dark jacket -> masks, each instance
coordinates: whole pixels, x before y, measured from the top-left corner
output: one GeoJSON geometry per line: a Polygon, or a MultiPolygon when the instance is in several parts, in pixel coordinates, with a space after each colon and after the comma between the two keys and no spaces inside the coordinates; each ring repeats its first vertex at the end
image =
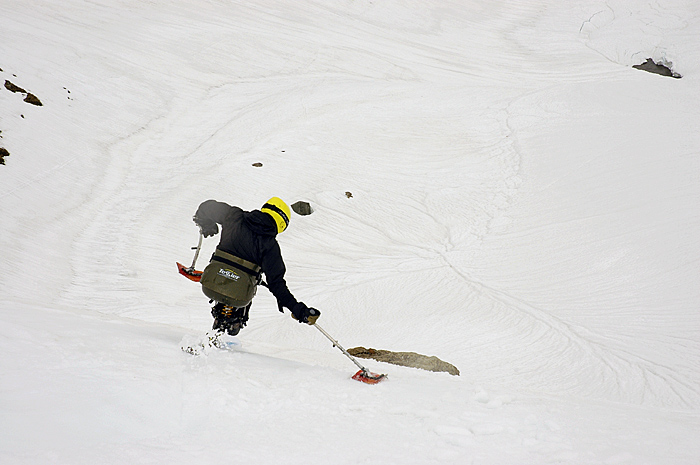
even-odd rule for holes
{"type": "Polygon", "coordinates": [[[289,290],[284,277],[286,270],[279,245],[276,239],[277,227],[273,218],[269,215],[258,210],[247,212],[238,207],[213,200],[207,200],[200,205],[195,215],[200,221],[205,220],[213,221],[221,225],[221,237],[218,248],[223,251],[252,262],[260,266],[265,276],[268,287],[277,300],[278,306],[293,309],[297,301],[289,290]]]}

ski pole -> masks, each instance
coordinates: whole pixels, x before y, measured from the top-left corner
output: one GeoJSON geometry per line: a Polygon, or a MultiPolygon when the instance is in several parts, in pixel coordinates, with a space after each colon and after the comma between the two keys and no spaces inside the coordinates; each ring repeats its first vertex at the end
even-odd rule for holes
{"type": "Polygon", "coordinates": [[[333,339],[327,332],[316,323],[311,326],[316,327],[323,335],[331,341],[334,347],[336,347],[344,354],[365,374],[371,373],[367,369],[360,364],[352,355],[347,352],[347,350],[340,345],[337,340],[333,339]]]}
{"type": "Polygon", "coordinates": [[[200,232],[199,237],[198,244],[196,247],[192,247],[192,249],[196,249],[196,250],[191,267],[187,270],[192,271],[195,269],[195,265],[198,258],[199,253],[201,249],[202,242],[203,236],[202,231],[200,226],[199,230],[200,232]]]}
{"type": "Polygon", "coordinates": [[[180,262],[176,262],[180,274],[181,274],[192,281],[197,282],[201,282],[202,272],[195,270],[195,265],[201,248],[203,236],[201,228],[200,227],[200,232],[198,244],[196,247],[191,248],[196,250],[192,263],[192,264],[188,269],[182,264],[180,262]]]}

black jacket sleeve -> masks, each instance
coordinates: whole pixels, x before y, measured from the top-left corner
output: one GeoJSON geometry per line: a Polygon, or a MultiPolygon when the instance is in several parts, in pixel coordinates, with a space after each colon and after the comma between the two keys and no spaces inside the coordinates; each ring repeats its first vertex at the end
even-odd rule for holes
{"type": "Polygon", "coordinates": [[[275,240],[268,242],[268,249],[264,251],[261,267],[266,276],[268,287],[277,300],[280,311],[285,307],[291,310],[297,303],[297,301],[288,288],[284,276],[286,272],[286,268],[281,255],[281,251],[278,242],[275,240]]]}

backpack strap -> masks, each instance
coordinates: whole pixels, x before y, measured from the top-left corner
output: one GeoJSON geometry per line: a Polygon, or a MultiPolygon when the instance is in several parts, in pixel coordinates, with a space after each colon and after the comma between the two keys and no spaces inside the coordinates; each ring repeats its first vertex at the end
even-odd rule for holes
{"type": "Polygon", "coordinates": [[[261,268],[259,265],[223,251],[217,247],[211,259],[213,261],[217,261],[228,265],[238,269],[254,277],[260,282],[261,276],[261,268]]]}

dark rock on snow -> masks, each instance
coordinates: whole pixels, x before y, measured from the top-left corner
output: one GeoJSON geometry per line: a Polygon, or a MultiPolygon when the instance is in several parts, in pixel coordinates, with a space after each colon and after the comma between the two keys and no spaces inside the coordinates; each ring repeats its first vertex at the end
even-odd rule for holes
{"type": "Polygon", "coordinates": [[[637,65],[633,65],[632,68],[643,70],[648,72],[670,77],[677,78],[681,78],[681,75],[673,71],[664,64],[658,64],[654,62],[650,57],[644,63],[637,65]]]}
{"type": "Polygon", "coordinates": [[[435,372],[446,372],[452,375],[458,376],[461,372],[452,364],[445,362],[434,356],[428,356],[419,354],[412,352],[397,352],[360,347],[348,349],[348,353],[359,358],[370,358],[379,361],[393,364],[401,366],[413,367],[435,372]]]}
{"type": "Polygon", "coordinates": [[[9,156],[10,155],[8,151],[4,147],[0,147],[0,165],[4,165],[5,163],[5,162],[4,158],[9,156]]]}
{"type": "Polygon", "coordinates": [[[298,214],[304,216],[309,215],[314,212],[313,211],[313,210],[308,202],[300,201],[297,202],[291,205],[292,210],[298,214]]]}

